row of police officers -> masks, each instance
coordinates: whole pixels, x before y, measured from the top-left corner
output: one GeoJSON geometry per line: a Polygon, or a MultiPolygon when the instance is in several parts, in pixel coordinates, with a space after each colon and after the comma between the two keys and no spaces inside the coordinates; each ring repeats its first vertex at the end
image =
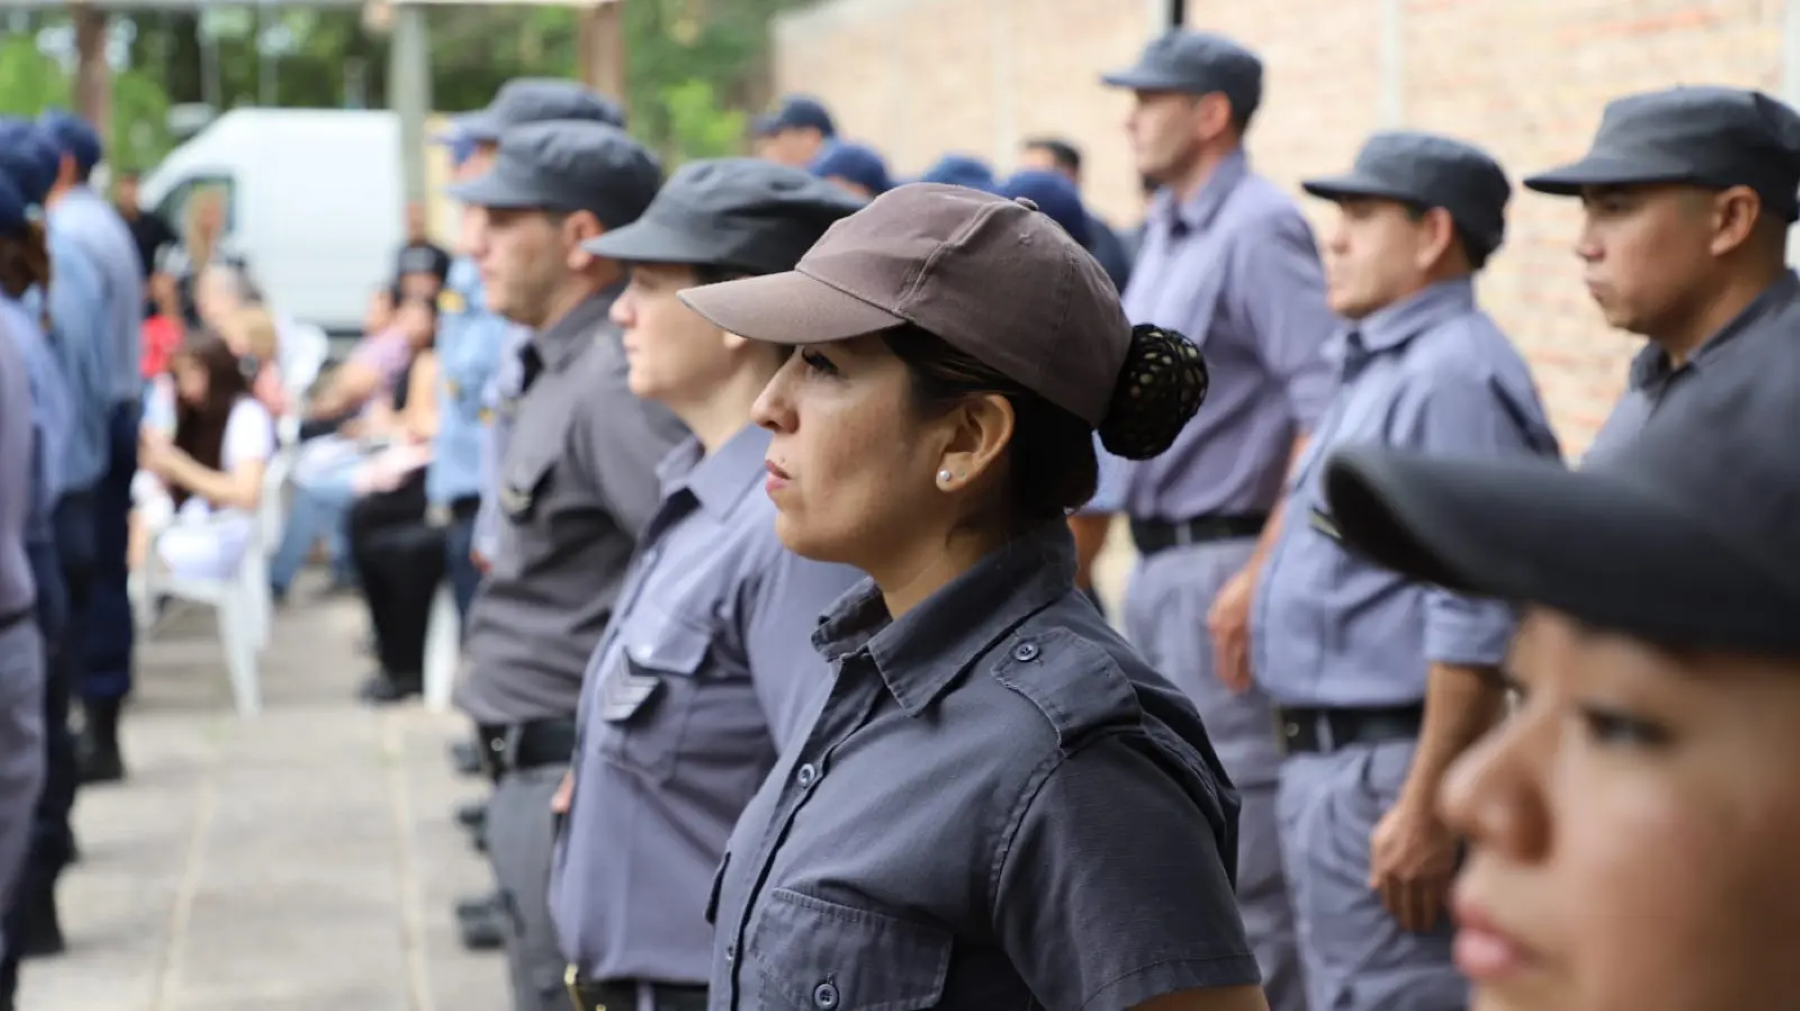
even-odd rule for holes
{"type": "MultiPolygon", "coordinates": [[[[1135,93],[1130,135],[1140,170],[1161,184],[1123,304],[1098,266],[1032,206],[953,187],[906,185],[864,207],[795,170],[738,158],[689,164],[667,180],[603,102],[564,82],[516,81],[458,127],[467,146],[452,194],[466,205],[459,312],[442,334],[453,425],[488,430],[489,475],[458,484],[474,565],[485,573],[469,605],[461,705],[477,723],[494,789],[486,837],[504,907],[517,1008],[950,1007],[1250,1008],[1461,1009],[1470,992],[1452,957],[1446,896],[1461,844],[1439,811],[1446,769],[1500,717],[1499,668],[1514,626],[1507,607],[1382,568],[1349,548],[1324,482],[1333,452],[1370,444],[1463,461],[1554,459],[1559,452],[1526,366],[1476,301],[1473,280],[1502,244],[1511,185],[1494,158],[1464,141],[1411,131],[1371,136],[1347,171],[1303,184],[1339,209],[1322,251],[1293,201],[1253,170],[1241,146],[1262,98],[1261,61],[1226,38],[1180,30],[1106,81],[1135,93]],[[1074,551],[1060,516],[1082,506],[1126,513],[1141,557],[1126,596],[1126,646],[1073,589],[1074,551]],[[1115,501],[1093,502],[1093,432],[1128,464],[1115,501]]],[[[1590,290],[1612,324],[1652,339],[1594,453],[1629,444],[1671,390],[1748,369],[1796,290],[1782,258],[1800,176],[1800,119],[1753,92],[1694,86],[1622,99],[1610,106],[1588,157],[1526,183],[1584,203],[1578,252],[1590,290]]]]}

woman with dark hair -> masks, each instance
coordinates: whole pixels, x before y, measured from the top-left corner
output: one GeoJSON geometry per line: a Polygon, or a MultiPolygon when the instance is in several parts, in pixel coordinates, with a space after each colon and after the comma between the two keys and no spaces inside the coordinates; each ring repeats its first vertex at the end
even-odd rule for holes
{"type": "Polygon", "coordinates": [[[917,183],[895,189],[832,228],[790,272],[687,289],[682,300],[728,334],[798,347],[758,398],[753,415],[771,434],[765,462],[781,543],[803,557],[851,565],[870,577],[823,616],[811,640],[833,667],[729,841],[710,903],[716,930],[710,1008],[1048,1008],[1054,1011],[1262,1011],[1266,1006],[1233,891],[1238,801],[1192,705],[1136,655],[1075,587],[1075,549],[1064,518],[1094,493],[1094,430],[1116,454],[1145,459],[1165,449],[1202,403],[1207,379],[1198,350],[1178,334],[1127,324],[1114,287],[1095,260],[1032,204],[956,187],[917,183]]]}
{"type": "Polygon", "coordinates": [[[202,330],[186,339],[170,360],[175,394],[172,431],[166,430],[169,419],[148,419],[143,428],[139,459],[140,471],[132,486],[138,513],[131,554],[134,568],[143,561],[150,530],[162,529],[156,541],[159,561],[177,575],[220,579],[234,571],[251,539],[262,489],[264,467],[274,448],[274,423],[266,408],[253,397],[238,356],[219,334],[202,330]]]}

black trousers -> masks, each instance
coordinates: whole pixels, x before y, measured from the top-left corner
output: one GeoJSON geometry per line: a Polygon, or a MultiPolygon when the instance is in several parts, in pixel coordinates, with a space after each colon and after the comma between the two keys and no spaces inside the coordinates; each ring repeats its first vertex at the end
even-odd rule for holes
{"type": "Polygon", "coordinates": [[[426,629],[433,593],[445,573],[446,531],[427,523],[424,473],[421,469],[394,491],[367,496],[354,503],[348,518],[349,545],[360,575],[383,673],[398,681],[416,683],[422,676],[426,629]]]}

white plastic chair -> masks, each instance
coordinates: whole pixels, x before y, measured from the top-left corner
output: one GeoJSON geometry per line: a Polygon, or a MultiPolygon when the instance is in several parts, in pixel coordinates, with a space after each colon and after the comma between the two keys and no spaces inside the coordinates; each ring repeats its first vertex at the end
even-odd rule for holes
{"type": "Polygon", "coordinates": [[[272,608],[261,524],[252,522],[249,539],[236,570],[224,579],[201,579],[174,575],[161,563],[156,542],[173,524],[166,524],[150,532],[150,545],[140,571],[133,575],[131,588],[134,619],[140,632],[147,633],[155,623],[159,599],[166,597],[211,607],[214,611],[235,705],[240,716],[253,716],[261,711],[258,653],[268,645],[272,622],[272,608]]]}
{"type": "Polygon", "coordinates": [[[457,607],[451,580],[446,577],[439,584],[432,601],[426,628],[423,677],[424,703],[431,711],[447,711],[450,705],[461,649],[460,613],[457,607]]]}

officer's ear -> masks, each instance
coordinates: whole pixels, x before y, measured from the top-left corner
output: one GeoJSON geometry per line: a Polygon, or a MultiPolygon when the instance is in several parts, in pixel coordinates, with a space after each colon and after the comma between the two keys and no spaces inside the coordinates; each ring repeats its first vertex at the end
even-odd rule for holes
{"type": "Polygon", "coordinates": [[[1711,211],[1711,231],[1710,253],[1716,257],[1728,255],[1751,240],[1757,234],[1759,221],[1763,216],[1763,207],[1760,195],[1750,187],[1741,185],[1728,188],[1713,195],[1711,211]]]}
{"type": "Polygon", "coordinates": [[[1415,250],[1415,267],[1422,273],[1431,274],[1437,272],[1447,258],[1461,256],[1456,226],[1448,211],[1442,207],[1410,208],[1410,215],[1417,224],[1419,240],[1415,250]]]}
{"type": "Polygon", "coordinates": [[[1220,137],[1233,127],[1233,114],[1230,99],[1223,92],[1211,92],[1194,99],[1194,122],[1197,137],[1203,141],[1211,141],[1220,137]]]}
{"type": "Polygon", "coordinates": [[[570,269],[577,272],[587,270],[598,258],[582,249],[582,244],[605,233],[607,229],[591,211],[579,210],[566,214],[560,224],[561,238],[567,250],[567,264],[570,269]]]}

